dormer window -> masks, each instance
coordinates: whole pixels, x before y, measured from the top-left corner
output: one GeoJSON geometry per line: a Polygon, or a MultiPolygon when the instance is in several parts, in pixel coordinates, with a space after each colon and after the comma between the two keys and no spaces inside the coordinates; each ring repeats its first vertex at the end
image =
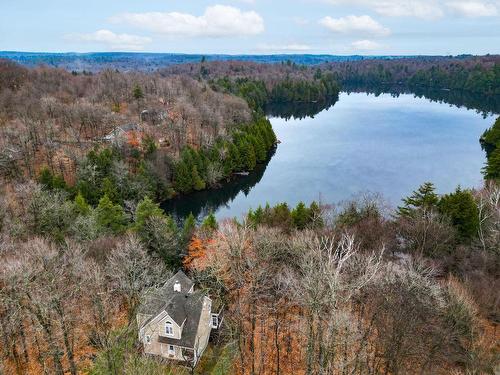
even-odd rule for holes
{"type": "Polygon", "coordinates": [[[172,322],[168,321],[165,324],[165,334],[168,336],[173,336],[174,334],[173,330],[173,326],[172,322]]]}

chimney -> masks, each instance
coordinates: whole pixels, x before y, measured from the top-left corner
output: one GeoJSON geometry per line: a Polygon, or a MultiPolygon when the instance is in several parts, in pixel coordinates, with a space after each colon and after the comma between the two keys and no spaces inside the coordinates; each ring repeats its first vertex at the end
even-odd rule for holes
{"type": "Polygon", "coordinates": [[[179,281],[177,279],[174,284],[174,291],[177,292],[181,292],[181,285],[179,281]]]}

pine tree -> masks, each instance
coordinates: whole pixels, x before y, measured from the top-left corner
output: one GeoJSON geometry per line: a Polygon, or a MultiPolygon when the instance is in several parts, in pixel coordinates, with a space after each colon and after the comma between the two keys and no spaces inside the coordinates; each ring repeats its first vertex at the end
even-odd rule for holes
{"type": "Polygon", "coordinates": [[[398,214],[402,216],[406,216],[410,215],[419,209],[426,209],[424,210],[436,209],[439,199],[435,191],[434,185],[430,182],[427,182],[422,185],[409,197],[403,199],[404,206],[398,208],[398,214]]]}
{"type": "Polygon", "coordinates": [[[90,213],[90,207],[86,201],[83,195],[79,192],[76,196],[74,200],[74,208],[76,213],[80,215],[86,215],[90,213]]]}
{"type": "Polygon", "coordinates": [[[141,88],[138,84],[136,84],[133,89],[133,96],[136,101],[138,101],[143,98],[144,98],[144,94],[141,88]]]}
{"type": "Polygon", "coordinates": [[[113,202],[117,203],[121,202],[121,198],[119,193],[114,183],[109,177],[105,177],[102,181],[101,196],[107,195],[109,199],[113,202]]]}
{"type": "Polygon", "coordinates": [[[214,231],[218,229],[218,224],[214,214],[211,212],[204,220],[201,227],[203,230],[209,232],[214,231]]]}
{"type": "Polygon", "coordinates": [[[299,202],[295,209],[291,212],[291,216],[293,221],[294,226],[299,229],[305,229],[305,228],[309,222],[310,214],[308,209],[303,202],[299,202]]]}
{"type": "Polygon", "coordinates": [[[97,209],[97,222],[103,229],[108,230],[114,233],[118,233],[122,231],[126,228],[126,218],[123,209],[119,204],[114,205],[107,195],[104,195],[100,200],[97,209]]]}
{"type": "Polygon", "coordinates": [[[237,146],[233,143],[230,143],[228,147],[229,148],[228,152],[229,154],[227,159],[225,160],[229,163],[225,164],[225,173],[227,168],[227,175],[234,171],[240,170],[244,167],[240,153],[240,151],[237,146]]]}
{"type": "Polygon", "coordinates": [[[202,190],[206,188],[206,185],[199,175],[196,165],[193,165],[191,171],[191,180],[193,184],[194,190],[198,190],[196,191],[202,190]]]}
{"type": "Polygon", "coordinates": [[[250,142],[245,139],[240,142],[239,147],[240,153],[242,157],[243,165],[247,170],[252,170],[255,168],[256,162],[256,158],[254,149],[250,142]]]}
{"type": "Polygon", "coordinates": [[[258,225],[262,223],[264,218],[264,212],[263,208],[259,205],[255,212],[254,213],[254,220],[256,225],[258,225]]]}
{"type": "Polygon", "coordinates": [[[196,228],[196,220],[193,214],[191,213],[185,218],[182,233],[182,239],[184,244],[185,244],[189,243],[196,228]]]}
{"type": "Polygon", "coordinates": [[[45,167],[41,171],[38,180],[46,189],[51,189],[49,190],[56,189],[67,190],[68,186],[67,186],[63,177],[62,176],[53,174],[49,169],[45,167]]]}
{"type": "Polygon", "coordinates": [[[450,218],[453,225],[457,229],[460,239],[465,240],[472,239],[477,233],[479,226],[479,219],[478,208],[473,195],[469,190],[461,190],[459,186],[454,193],[444,195],[439,202],[439,209],[440,213],[450,218]]]}
{"type": "Polygon", "coordinates": [[[192,189],[193,184],[192,177],[192,171],[189,170],[187,164],[183,161],[177,162],[174,172],[174,184],[176,190],[182,193],[189,193],[192,189]]]}
{"type": "Polygon", "coordinates": [[[486,165],[483,170],[484,175],[486,179],[491,180],[500,180],[500,148],[497,148],[488,156],[486,165]]]}
{"type": "Polygon", "coordinates": [[[136,208],[135,213],[135,226],[136,230],[141,231],[146,223],[148,219],[154,216],[159,217],[165,217],[164,211],[160,208],[158,204],[154,203],[150,198],[146,196],[143,200],[139,202],[136,208]]]}

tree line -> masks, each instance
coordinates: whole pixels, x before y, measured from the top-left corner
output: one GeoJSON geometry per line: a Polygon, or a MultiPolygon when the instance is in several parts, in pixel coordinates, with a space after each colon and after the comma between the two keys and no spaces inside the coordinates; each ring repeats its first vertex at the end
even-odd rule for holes
{"type": "Polygon", "coordinates": [[[486,179],[491,180],[500,180],[500,116],[491,128],[485,131],[480,139],[481,146],[485,150],[487,159],[486,165],[483,169],[483,173],[486,179]]]}
{"type": "Polygon", "coordinates": [[[267,83],[264,81],[249,77],[232,79],[227,76],[218,79],[212,82],[212,87],[216,90],[222,90],[240,96],[246,100],[251,108],[256,109],[264,109],[267,104],[279,103],[302,102],[324,102],[333,97],[338,96],[340,88],[333,74],[323,74],[318,70],[313,79],[308,80],[300,79],[293,79],[288,77],[275,83],[267,83]]]}
{"type": "Polygon", "coordinates": [[[259,117],[254,123],[240,127],[234,131],[230,140],[219,140],[212,147],[198,150],[188,147],[181,154],[180,160],[176,162],[173,174],[174,188],[181,193],[187,193],[217,186],[221,180],[230,178],[232,173],[253,170],[257,163],[263,163],[268,157],[269,153],[276,145],[276,136],[269,121],[263,117],[259,117]]]}
{"type": "Polygon", "coordinates": [[[441,57],[431,58],[421,57],[397,59],[373,59],[350,62],[330,63],[322,65],[323,68],[334,73],[339,82],[349,84],[385,84],[404,84],[412,88],[424,87],[437,89],[460,90],[487,95],[500,95],[500,61],[498,56],[486,56],[480,57],[464,56],[462,57],[441,57]]]}
{"type": "Polygon", "coordinates": [[[306,81],[311,82],[318,77],[318,69],[324,75],[333,73],[332,81],[336,81],[341,85],[405,85],[415,90],[424,87],[442,90],[459,90],[486,95],[498,95],[500,84],[500,59],[498,55],[473,56],[431,56],[388,58],[368,58],[352,61],[335,61],[316,65],[280,64],[262,64],[240,61],[213,61],[196,64],[186,64],[169,67],[160,71],[163,75],[186,74],[201,80],[210,81],[224,80],[225,77],[230,77],[234,80],[243,79],[250,79],[265,82],[269,89],[280,81],[306,81]]]}

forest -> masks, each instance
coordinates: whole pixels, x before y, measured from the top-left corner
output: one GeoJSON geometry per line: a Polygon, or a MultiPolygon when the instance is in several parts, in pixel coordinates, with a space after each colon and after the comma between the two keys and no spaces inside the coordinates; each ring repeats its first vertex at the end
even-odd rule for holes
{"type": "Polygon", "coordinates": [[[358,85],[404,85],[416,90],[420,87],[448,90],[457,90],[492,96],[499,94],[500,80],[500,57],[496,55],[480,56],[432,57],[375,58],[365,59],[354,61],[336,61],[313,65],[298,64],[290,60],[275,64],[258,64],[253,62],[231,61],[210,61],[170,66],[159,70],[163,74],[187,74],[193,77],[198,77],[202,76],[207,79],[223,79],[230,76],[234,79],[252,77],[264,81],[268,85],[272,86],[275,81],[288,77],[289,79],[312,78],[321,74],[325,76],[329,73],[333,73],[333,78],[341,85],[351,86],[358,85]]]}
{"type": "MultiPolygon", "coordinates": [[[[286,202],[274,206],[264,203],[239,219],[218,221],[212,212],[200,223],[192,213],[180,224],[165,212],[158,203],[173,196],[214,188],[233,179],[234,173],[251,171],[265,165],[277,144],[276,135],[263,113],[266,105],[300,101],[320,101],[336,97],[343,81],[342,62],[310,67],[290,62],[268,65],[243,62],[202,62],[169,67],[153,72],[104,70],[86,74],[47,67],[27,68],[7,60],[0,62],[0,374],[146,374],[275,375],[414,374],[495,374],[499,367],[500,239],[500,118],[479,140],[487,156],[482,189],[460,189],[439,195],[431,182],[425,182],[393,209],[378,194],[366,194],[341,203],[301,202],[291,208],[286,202]],[[146,291],[158,287],[180,267],[225,308],[223,329],[210,345],[194,372],[183,366],[143,356],[137,339],[136,313],[146,291]],[[119,141],[114,130],[126,124],[137,125],[119,141]]],[[[445,72],[453,79],[443,78],[438,85],[464,81],[462,73],[487,77],[476,86],[460,89],[490,93],[499,67],[494,57],[472,58],[453,59],[460,68],[450,68],[448,59],[413,61],[387,61],[380,71],[401,71],[397,64],[408,66],[405,80],[445,72]]],[[[361,61],[355,75],[371,76],[372,62],[361,61]]]]}
{"type": "Polygon", "coordinates": [[[422,58],[397,60],[369,60],[353,62],[329,63],[323,65],[327,70],[335,72],[338,80],[343,83],[358,84],[404,84],[413,87],[424,87],[451,90],[460,90],[488,95],[500,95],[500,60],[498,56],[485,56],[483,57],[443,58],[438,60],[422,58]]]}
{"type": "Polygon", "coordinates": [[[500,118],[498,118],[495,123],[491,128],[486,130],[480,140],[482,147],[486,153],[487,161],[483,171],[486,179],[496,180],[500,179],[500,118]]]}

